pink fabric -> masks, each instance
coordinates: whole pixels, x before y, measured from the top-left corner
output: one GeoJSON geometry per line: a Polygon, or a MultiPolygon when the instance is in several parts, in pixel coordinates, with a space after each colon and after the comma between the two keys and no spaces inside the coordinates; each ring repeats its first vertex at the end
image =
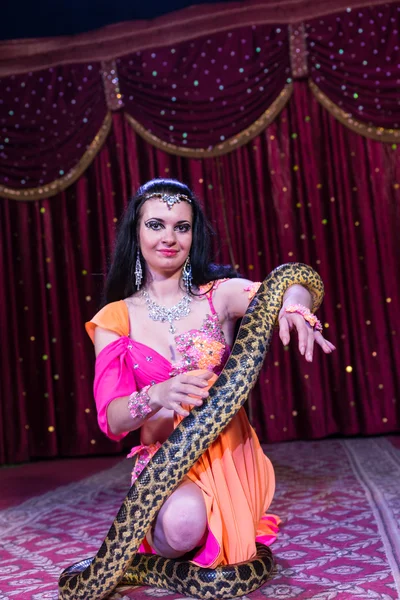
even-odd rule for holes
{"type": "Polygon", "coordinates": [[[156,444],[145,445],[143,444],[133,447],[127,456],[128,459],[137,456],[132,472],[131,477],[131,485],[134,483],[148,463],[161,446],[159,442],[154,443],[156,444]]]}
{"type": "Polygon", "coordinates": [[[118,435],[114,435],[109,429],[107,419],[107,408],[111,401],[119,397],[127,396],[137,390],[132,361],[132,355],[128,352],[129,338],[123,337],[105,347],[99,354],[96,361],[94,385],[94,394],[98,416],[98,423],[101,430],[110,438],[117,441],[121,440],[128,432],[118,435]]]}
{"type": "Polygon", "coordinates": [[[196,553],[193,559],[194,562],[198,565],[205,568],[209,568],[214,562],[220,553],[220,545],[218,541],[214,535],[209,525],[208,526],[207,535],[206,540],[204,544],[196,553]]]}
{"type": "MultiPolygon", "coordinates": [[[[174,367],[170,361],[148,346],[122,335],[118,340],[106,346],[97,356],[93,389],[98,416],[98,423],[101,430],[110,438],[116,441],[121,440],[128,432],[116,435],[109,430],[107,419],[107,408],[111,401],[117,398],[127,396],[147,385],[153,385],[170,378],[176,371],[181,372],[206,367],[199,364],[200,352],[195,353],[191,352],[191,363],[187,362],[188,356],[183,352],[183,360],[174,367]]],[[[217,341],[220,347],[218,352],[213,353],[214,364],[208,364],[207,368],[219,374],[229,355],[229,346],[227,345],[212,303],[212,290],[207,296],[213,315],[205,317],[201,330],[195,330],[176,336],[177,344],[179,340],[182,347],[177,346],[179,350],[183,351],[183,340],[188,341],[190,336],[195,336],[212,347],[217,341]]],[[[192,350],[196,347],[190,344],[192,350]]]]}
{"type": "Polygon", "coordinates": [[[112,439],[119,440],[126,436],[127,432],[116,436],[109,431],[107,420],[107,407],[113,399],[129,395],[136,390],[150,384],[157,383],[168,379],[171,368],[171,363],[161,355],[144,344],[133,340],[126,336],[122,336],[117,340],[106,346],[97,356],[94,383],[94,394],[98,415],[98,422],[101,430],[112,439]]]}
{"type": "Polygon", "coordinates": [[[265,524],[271,529],[273,533],[269,535],[265,535],[262,531],[262,529],[258,529],[255,542],[270,546],[276,540],[279,530],[280,518],[273,514],[266,514],[261,518],[260,525],[265,524]]]}

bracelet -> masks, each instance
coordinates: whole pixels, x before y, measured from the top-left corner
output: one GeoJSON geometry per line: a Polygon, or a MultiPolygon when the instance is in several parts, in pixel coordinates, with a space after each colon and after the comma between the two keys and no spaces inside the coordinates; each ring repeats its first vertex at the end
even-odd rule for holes
{"type": "Polygon", "coordinates": [[[321,332],[323,329],[322,325],[318,318],[306,307],[300,304],[296,304],[294,305],[290,305],[284,308],[286,313],[295,313],[300,314],[309,325],[314,329],[321,332]]]}
{"type": "Polygon", "coordinates": [[[141,418],[145,418],[152,410],[149,405],[150,401],[150,397],[148,391],[151,386],[147,385],[139,391],[135,391],[129,396],[128,403],[128,408],[131,415],[133,419],[141,418]]]}

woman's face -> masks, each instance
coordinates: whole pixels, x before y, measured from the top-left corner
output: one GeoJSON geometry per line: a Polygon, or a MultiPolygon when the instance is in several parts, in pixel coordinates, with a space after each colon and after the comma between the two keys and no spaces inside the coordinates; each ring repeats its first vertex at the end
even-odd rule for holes
{"type": "Polygon", "coordinates": [[[192,228],[193,218],[191,205],[185,201],[174,204],[170,210],[166,203],[158,198],[151,198],[144,203],[141,209],[139,232],[139,243],[142,255],[151,272],[156,273],[170,275],[180,270],[189,254],[192,242],[192,228]]]}

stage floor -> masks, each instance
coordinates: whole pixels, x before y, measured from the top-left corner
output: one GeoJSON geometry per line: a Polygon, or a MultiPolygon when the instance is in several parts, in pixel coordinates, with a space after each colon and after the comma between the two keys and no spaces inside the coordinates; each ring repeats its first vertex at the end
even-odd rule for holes
{"type": "MultiPolygon", "coordinates": [[[[400,437],[387,438],[332,439],[319,441],[282,443],[264,446],[275,467],[277,482],[276,494],[270,510],[283,518],[279,538],[272,547],[276,560],[276,574],[263,588],[249,595],[248,600],[290,599],[309,600],[346,600],[355,599],[390,600],[400,598],[400,437]]],[[[129,486],[130,462],[120,457],[47,461],[0,469],[0,599],[35,600],[57,600],[57,577],[61,570],[72,563],[95,554],[107,531],[129,486]]],[[[119,588],[110,598],[114,600],[149,600],[153,597],[177,600],[183,596],[154,588],[119,588]]]]}

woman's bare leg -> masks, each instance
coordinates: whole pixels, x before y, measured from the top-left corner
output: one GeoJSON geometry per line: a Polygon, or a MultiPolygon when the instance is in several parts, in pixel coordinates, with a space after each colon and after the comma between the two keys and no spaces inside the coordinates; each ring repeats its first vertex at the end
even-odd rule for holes
{"type": "Polygon", "coordinates": [[[201,490],[196,484],[186,478],[164,503],[156,519],[152,537],[152,544],[157,553],[167,558],[177,558],[192,550],[202,544],[207,528],[207,519],[206,508],[201,490]]]}

